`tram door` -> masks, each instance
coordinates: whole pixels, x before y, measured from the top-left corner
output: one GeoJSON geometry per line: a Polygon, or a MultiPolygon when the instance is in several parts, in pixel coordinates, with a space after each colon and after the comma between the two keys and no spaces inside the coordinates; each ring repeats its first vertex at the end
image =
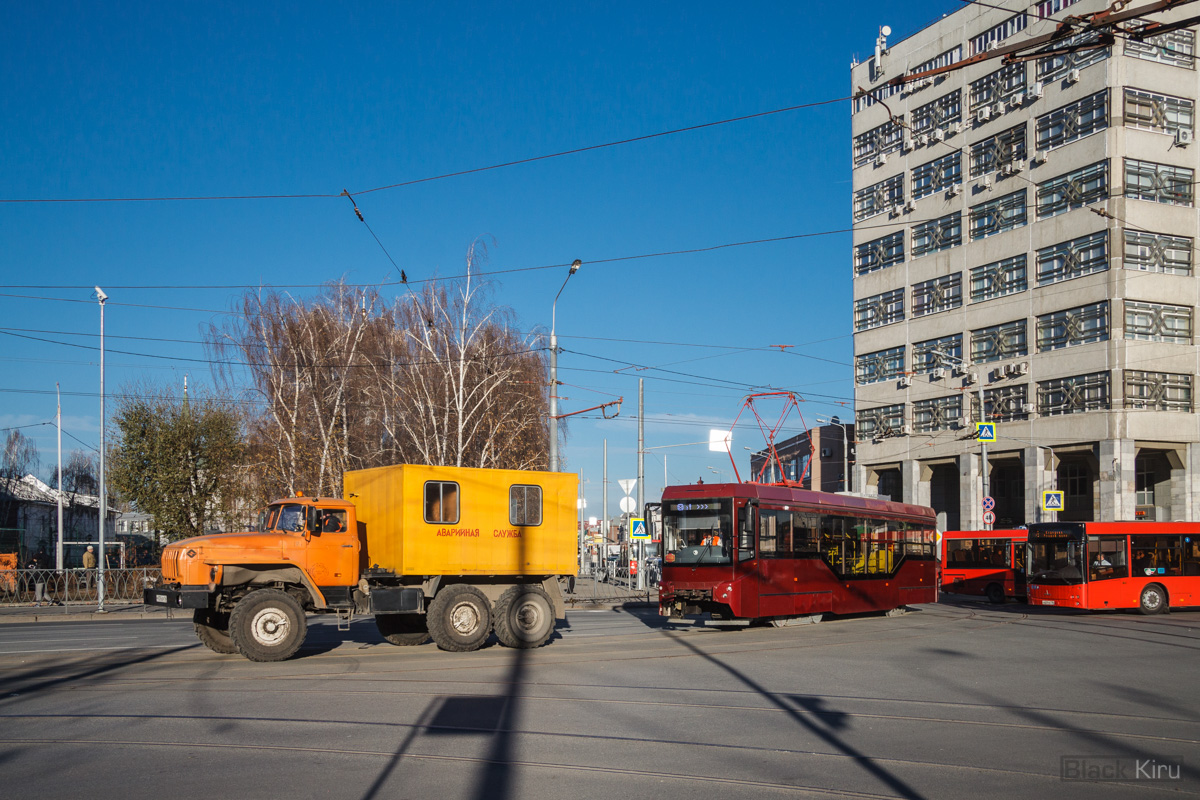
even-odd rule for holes
{"type": "Polygon", "coordinates": [[[765,508],[759,508],[759,544],[757,566],[759,589],[759,603],[758,616],[766,617],[794,615],[795,611],[796,586],[794,568],[792,516],[790,511],[765,508]]]}

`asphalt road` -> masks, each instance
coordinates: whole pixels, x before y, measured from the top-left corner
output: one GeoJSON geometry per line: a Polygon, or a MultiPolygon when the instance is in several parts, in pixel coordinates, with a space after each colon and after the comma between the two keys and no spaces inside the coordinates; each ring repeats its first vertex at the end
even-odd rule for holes
{"type": "Polygon", "coordinates": [[[1200,611],[1165,615],[1079,614],[962,602],[919,607],[905,616],[830,620],[814,626],[725,630],[664,624],[651,609],[573,610],[552,643],[536,651],[514,651],[492,644],[473,654],[443,653],[431,644],[405,649],[385,644],[367,619],[340,633],[333,622],[312,619],[309,641],[296,659],[275,665],[213,654],[198,644],[187,621],[161,619],[0,625],[0,798],[535,798],[907,797],[912,798],[1118,798],[1200,794],[1200,611]],[[1116,781],[1062,780],[1063,757],[1085,769],[1113,768],[1116,781]],[[1165,765],[1160,782],[1146,779],[1145,767],[1165,765]]]}

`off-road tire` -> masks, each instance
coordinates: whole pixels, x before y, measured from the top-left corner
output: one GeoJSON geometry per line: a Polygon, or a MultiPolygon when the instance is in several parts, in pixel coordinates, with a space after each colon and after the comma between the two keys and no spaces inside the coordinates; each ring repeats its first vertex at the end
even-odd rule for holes
{"type": "Polygon", "coordinates": [[[383,638],[391,644],[399,646],[417,646],[430,640],[426,616],[412,613],[399,613],[397,614],[376,614],[375,619],[378,631],[383,638]]]}
{"type": "Polygon", "coordinates": [[[237,648],[233,643],[229,632],[230,614],[221,612],[215,612],[208,609],[195,609],[193,617],[194,628],[198,638],[204,645],[214,652],[224,655],[237,654],[237,648]]]}
{"type": "Polygon", "coordinates": [[[1139,609],[1142,614],[1153,615],[1165,612],[1168,607],[1168,597],[1164,588],[1160,584],[1152,583],[1143,587],[1139,597],[1139,609]]]}
{"type": "Polygon", "coordinates": [[[250,660],[258,662],[284,661],[294,655],[304,641],[307,630],[306,616],[298,601],[285,592],[274,589],[260,589],[249,594],[236,604],[230,616],[230,636],[239,653],[250,660]]]}
{"type": "Polygon", "coordinates": [[[548,641],[555,628],[555,619],[552,602],[547,594],[539,585],[518,585],[509,588],[501,596],[496,605],[494,627],[497,638],[503,646],[524,649],[539,648],[548,641]]]}
{"type": "Polygon", "coordinates": [[[466,652],[476,650],[487,640],[492,628],[492,613],[490,604],[485,595],[475,587],[465,584],[453,584],[442,589],[433,599],[428,608],[427,619],[428,631],[434,642],[443,650],[454,652],[466,652]]]}

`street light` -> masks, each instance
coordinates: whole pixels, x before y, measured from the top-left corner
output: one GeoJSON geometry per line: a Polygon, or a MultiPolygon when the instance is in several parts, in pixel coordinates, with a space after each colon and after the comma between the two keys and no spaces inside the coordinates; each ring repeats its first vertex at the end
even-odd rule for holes
{"type": "Polygon", "coordinates": [[[582,261],[576,258],[571,265],[568,274],[555,298],[552,308],[552,324],[550,340],[550,415],[549,471],[554,472],[558,471],[558,444],[557,439],[558,433],[557,410],[557,343],[555,331],[557,301],[570,278],[581,266],[582,261]]]}
{"type": "Polygon", "coordinates": [[[95,293],[100,305],[100,437],[98,505],[99,513],[99,541],[97,565],[98,569],[97,575],[98,613],[104,613],[105,585],[105,535],[107,507],[105,481],[105,396],[104,381],[105,377],[104,318],[104,305],[109,296],[98,286],[94,286],[95,293]]]}
{"type": "Polygon", "coordinates": [[[848,491],[848,443],[847,428],[845,424],[841,423],[837,416],[826,418],[817,415],[816,421],[823,424],[828,424],[837,426],[842,429],[843,443],[843,454],[842,492],[848,491]]]}

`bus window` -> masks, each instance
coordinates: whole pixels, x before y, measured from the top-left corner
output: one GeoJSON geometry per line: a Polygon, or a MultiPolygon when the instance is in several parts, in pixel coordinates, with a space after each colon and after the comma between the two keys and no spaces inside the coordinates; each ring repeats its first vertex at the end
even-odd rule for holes
{"type": "Polygon", "coordinates": [[[1090,537],[1088,543],[1089,579],[1094,580],[1103,580],[1128,577],[1128,567],[1126,563],[1125,542],[1124,537],[1090,537]]]}
{"type": "Polygon", "coordinates": [[[1183,559],[1183,567],[1184,575],[1191,576],[1200,576],[1200,539],[1192,536],[1184,536],[1183,559]]]}
{"type": "Polygon", "coordinates": [[[1181,559],[1181,541],[1179,536],[1171,536],[1138,534],[1131,536],[1133,576],[1177,576],[1183,574],[1181,559]]]}

